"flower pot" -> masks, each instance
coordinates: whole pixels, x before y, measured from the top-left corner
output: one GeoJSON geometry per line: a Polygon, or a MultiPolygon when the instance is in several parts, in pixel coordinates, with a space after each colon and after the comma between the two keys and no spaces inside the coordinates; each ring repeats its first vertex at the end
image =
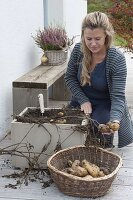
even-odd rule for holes
{"type": "Polygon", "coordinates": [[[66,62],[68,54],[68,51],[66,50],[48,50],[50,51],[45,51],[45,56],[48,58],[47,65],[53,66],[56,65],[60,65],[64,63],[65,62],[66,62]]]}
{"type": "MultiPolygon", "coordinates": [[[[38,163],[41,168],[46,168],[46,164],[49,157],[55,153],[60,146],[60,144],[62,149],[73,146],[83,144],[85,143],[85,134],[79,130],[77,128],[77,124],[66,124],[68,123],[63,124],[53,123],[51,118],[51,123],[47,122],[42,123],[41,120],[37,122],[33,121],[29,119],[26,122],[26,114],[30,111],[28,110],[33,111],[40,110],[36,108],[27,107],[17,116],[24,119],[23,123],[17,119],[17,118],[12,121],[11,126],[11,132],[12,144],[14,144],[18,156],[12,156],[12,162],[13,166],[23,168],[28,167],[30,162],[34,162],[37,157],[38,156],[39,156],[38,160],[35,166],[38,167],[38,163]]],[[[52,108],[45,108],[45,112],[48,112],[55,109],[52,108]]],[[[61,115],[60,109],[58,107],[58,112],[61,115]]],[[[42,115],[41,119],[45,118],[42,115]]]]}

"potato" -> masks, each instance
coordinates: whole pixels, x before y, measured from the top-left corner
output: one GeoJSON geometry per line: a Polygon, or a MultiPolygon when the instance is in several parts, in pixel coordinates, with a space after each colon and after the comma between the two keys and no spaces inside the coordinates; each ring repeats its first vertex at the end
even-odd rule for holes
{"type": "Polygon", "coordinates": [[[67,171],[68,173],[79,177],[85,177],[88,173],[86,169],[80,166],[75,167],[77,166],[75,166],[74,170],[73,168],[68,168],[67,171]]]}
{"type": "Polygon", "coordinates": [[[103,171],[99,171],[98,176],[100,177],[104,177],[105,175],[103,171]]]}
{"type": "Polygon", "coordinates": [[[65,168],[67,169],[67,173],[74,175],[75,173],[73,169],[71,168],[65,168]]]}
{"type": "Polygon", "coordinates": [[[80,161],[79,160],[75,160],[72,164],[72,169],[76,169],[74,168],[80,165],[80,161]]]}
{"type": "Polygon", "coordinates": [[[98,176],[100,169],[99,167],[94,164],[91,163],[86,160],[83,160],[82,163],[82,167],[84,167],[89,173],[92,177],[98,177],[98,176]]]}
{"type": "Polygon", "coordinates": [[[105,133],[109,133],[110,131],[110,127],[107,125],[103,124],[99,124],[98,128],[100,132],[105,133]]]}
{"type": "Polygon", "coordinates": [[[116,122],[109,122],[108,124],[110,129],[114,131],[118,131],[120,127],[120,124],[116,122]]]}
{"type": "Polygon", "coordinates": [[[59,112],[58,114],[59,116],[63,116],[65,114],[63,112],[59,112]]]}
{"type": "Polygon", "coordinates": [[[88,171],[84,168],[80,166],[76,166],[78,167],[75,167],[75,170],[78,176],[81,177],[86,177],[84,176],[88,175],[88,171]]]}
{"type": "Polygon", "coordinates": [[[80,166],[80,161],[79,160],[75,160],[72,164],[72,161],[70,160],[68,160],[68,165],[71,166],[71,167],[67,169],[67,172],[71,174],[76,176],[83,177],[87,175],[88,173],[86,169],[80,166]]]}

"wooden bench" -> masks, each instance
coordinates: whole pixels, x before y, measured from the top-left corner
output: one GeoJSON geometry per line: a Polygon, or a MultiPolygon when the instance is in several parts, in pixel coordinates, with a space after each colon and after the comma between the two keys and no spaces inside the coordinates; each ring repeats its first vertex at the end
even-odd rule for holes
{"type": "Polygon", "coordinates": [[[64,80],[64,75],[66,71],[67,66],[67,62],[63,64],[58,66],[43,66],[39,65],[39,66],[33,69],[21,77],[16,80],[12,82],[13,88],[13,114],[18,114],[24,109],[27,107],[37,107],[39,106],[38,95],[40,93],[42,93],[44,97],[44,103],[45,107],[49,107],[49,98],[56,100],[62,100],[62,101],[71,99],[70,98],[70,93],[67,89],[64,80]],[[51,96],[50,98],[50,94],[51,92],[51,96]]]}

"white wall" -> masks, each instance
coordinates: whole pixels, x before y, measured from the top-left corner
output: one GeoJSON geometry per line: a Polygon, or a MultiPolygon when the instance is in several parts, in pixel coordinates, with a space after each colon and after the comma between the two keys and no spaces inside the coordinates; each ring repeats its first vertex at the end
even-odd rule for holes
{"type": "MultiPolygon", "coordinates": [[[[81,23],[83,19],[87,12],[87,0],[0,0],[0,57],[0,95],[0,136],[1,136],[10,129],[10,123],[12,120],[12,82],[27,72],[31,69],[40,64],[40,59],[42,52],[35,44],[31,34],[36,34],[36,30],[43,28],[43,25],[58,24],[65,26],[69,37],[75,36],[80,34],[81,28],[81,23]],[[44,3],[44,9],[43,6],[43,1],[44,3]]],[[[81,39],[77,37],[78,42],[81,39]]],[[[21,104],[21,98],[20,101],[21,104]]]]}
{"type": "MultiPolygon", "coordinates": [[[[80,35],[81,33],[81,27],[82,21],[85,16],[87,13],[87,0],[64,0],[64,6],[63,4],[64,13],[63,20],[66,26],[66,29],[68,33],[69,37],[76,36],[76,35],[80,35]]],[[[81,37],[78,37],[78,41],[80,38],[81,37]]]]}
{"type": "MultiPolygon", "coordinates": [[[[65,26],[67,33],[70,38],[76,35],[80,35],[81,29],[81,24],[83,19],[87,13],[87,0],[49,0],[45,0],[47,3],[47,23],[45,24],[57,24],[65,26]]],[[[77,37],[78,41],[80,38],[81,37],[77,37]]]]}
{"type": "Polygon", "coordinates": [[[0,129],[0,136],[10,129],[10,123],[12,119],[11,114],[12,116],[12,81],[13,81],[31,69],[40,64],[41,51],[36,46],[33,39],[32,40],[31,34],[35,34],[37,29],[42,28],[44,23],[43,10],[43,0],[0,0],[0,71],[0,129]]]}

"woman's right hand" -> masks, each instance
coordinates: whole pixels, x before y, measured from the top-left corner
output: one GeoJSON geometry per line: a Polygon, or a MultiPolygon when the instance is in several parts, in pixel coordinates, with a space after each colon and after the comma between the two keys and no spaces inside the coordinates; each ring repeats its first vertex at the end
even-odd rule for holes
{"type": "Polygon", "coordinates": [[[92,112],[92,106],[90,102],[86,102],[82,104],[81,107],[81,111],[85,111],[84,112],[86,115],[88,114],[91,114],[92,112]]]}

